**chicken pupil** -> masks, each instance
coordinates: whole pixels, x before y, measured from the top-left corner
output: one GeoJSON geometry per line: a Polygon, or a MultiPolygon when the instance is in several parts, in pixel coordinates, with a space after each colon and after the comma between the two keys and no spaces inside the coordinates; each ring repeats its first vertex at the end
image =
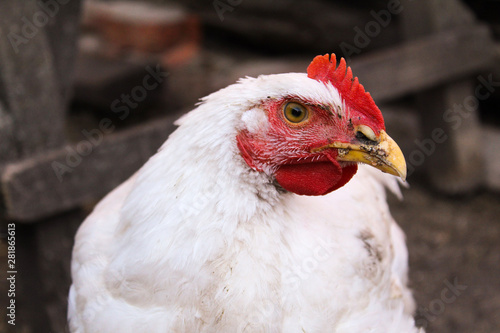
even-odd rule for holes
{"type": "Polygon", "coordinates": [[[298,118],[302,115],[303,111],[300,108],[296,107],[291,110],[291,112],[292,116],[298,118]]]}

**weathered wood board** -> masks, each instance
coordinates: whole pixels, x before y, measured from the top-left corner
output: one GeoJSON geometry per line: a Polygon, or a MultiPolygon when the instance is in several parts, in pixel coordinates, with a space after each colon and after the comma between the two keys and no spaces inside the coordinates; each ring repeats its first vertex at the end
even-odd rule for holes
{"type": "MultiPolygon", "coordinates": [[[[427,172],[427,178],[435,189],[450,194],[457,194],[469,192],[483,184],[484,168],[483,152],[480,144],[482,139],[478,111],[478,91],[473,80],[481,68],[472,68],[472,71],[463,71],[460,76],[451,77],[449,82],[441,81],[439,85],[422,87],[416,98],[422,126],[422,136],[433,149],[427,148],[414,163],[422,164],[427,172]],[[434,131],[441,131],[446,139],[438,144],[433,143],[434,131]]],[[[431,62],[437,76],[442,73],[440,68],[458,68],[469,65],[462,57],[468,53],[469,61],[475,58],[492,62],[494,58],[494,46],[487,30],[483,27],[477,25],[471,12],[458,0],[446,0],[438,1],[423,0],[406,3],[407,10],[403,14],[402,26],[406,38],[411,41],[420,40],[426,36],[439,36],[458,29],[464,32],[462,39],[444,40],[451,48],[442,48],[424,55],[439,62],[431,62]],[[481,28],[484,28],[482,35],[478,34],[481,28]],[[468,31],[475,32],[467,36],[468,31]]],[[[403,58],[413,60],[408,55],[403,58]]],[[[414,151],[413,158],[418,157],[414,151]]]]}
{"type": "Polygon", "coordinates": [[[41,156],[37,156],[19,162],[8,165],[1,179],[9,217],[19,221],[30,221],[75,207],[87,201],[95,199],[104,195],[139,169],[167,138],[174,128],[173,121],[178,116],[173,116],[102,138],[104,132],[95,129],[93,136],[89,140],[81,141],[74,145],[69,145],[41,156]]]}

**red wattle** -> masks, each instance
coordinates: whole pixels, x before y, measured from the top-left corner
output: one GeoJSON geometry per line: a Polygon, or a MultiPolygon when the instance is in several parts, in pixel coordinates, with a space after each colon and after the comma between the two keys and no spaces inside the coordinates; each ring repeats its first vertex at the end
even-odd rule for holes
{"type": "Polygon", "coordinates": [[[318,162],[299,164],[290,164],[280,166],[275,175],[277,181],[283,188],[291,192],[301,195],[324,195],[333,191],[341,187],[347,183],[357,171],[357,165],[355,164],[342,168],[337,163],[333,163],[329,161],[318,162]]]}

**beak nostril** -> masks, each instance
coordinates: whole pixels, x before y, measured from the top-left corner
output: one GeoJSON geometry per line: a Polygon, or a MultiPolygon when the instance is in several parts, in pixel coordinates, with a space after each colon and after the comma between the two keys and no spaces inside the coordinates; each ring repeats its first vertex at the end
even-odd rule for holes
{"type": "Polygon", "coordinates": [[[368,144],[375,145],[379,143],[372,129],[367,126],[363,125],[359,125],[357,129],[355,136],[358,140],[365,144],[368,144]]]}
{"type": "Polygon", "coordinates": [[[362,132],[361,131],[357,131],[356,133],[356,137],[357,139],[369,141],[370,139],[362,132]]]}

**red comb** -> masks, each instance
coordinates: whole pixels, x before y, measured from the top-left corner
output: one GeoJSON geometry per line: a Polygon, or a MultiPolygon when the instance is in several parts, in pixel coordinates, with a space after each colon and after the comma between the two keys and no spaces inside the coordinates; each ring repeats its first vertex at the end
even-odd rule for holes
{"type": "Polygon", "coordinates": [[[323,56],[316,56],[308,67],[307,70],[308,77],[326,83],[331,83],[339,92],[346,105],[353,110],[359,111],[369,116],[374,117],[376,122],[380,124],[384,130],[384,123],[382,115],[369,93],[365,91],[363,85],[359,83],[358,78],[353,76],[351,68],[347,66],[344,58],[341,58],[338,67],[336,65],[336,55],[331,53],[331,57],[327,54],[323,56]]]}

